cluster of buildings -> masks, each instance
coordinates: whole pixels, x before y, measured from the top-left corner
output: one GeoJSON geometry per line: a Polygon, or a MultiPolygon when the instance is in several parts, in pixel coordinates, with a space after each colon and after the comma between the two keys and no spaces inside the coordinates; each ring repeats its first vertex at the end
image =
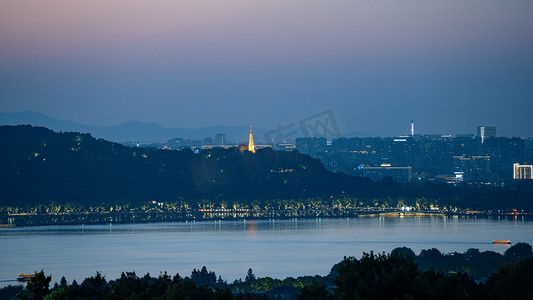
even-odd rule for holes
{"type": "MultiPolygon", "coordinates": [[[[256,144],[254,141],[254,137],[251,125],[250,127],[249,138],[247,144],[236,142],[232,142],[228,141],[226,135],[222,133],[217,134],[214,138],[206,137],[200,140],[196,140],[177,138],[170,140],[163,144],[156,144],[144,145],[142,146],[172,150],[179,150],[187,148],[191,149],[196,152],[203,150],[217,148],[223,148],[227,149],[232,148],[238,148],[243,151],[246,150],[255,153],[256,149],[271,148],[273,145],[256,144]]],[[[129,144],[124,144],[128,146],[133,146],[129,144]]],[[[136,147],[140,145],[132,145],[136,147]]]]}
{"type": "MultiPolygon", "coordinates": [[[[333,172],[341,172],[351,175],[368,177],[376,181],[389,177],[398,182],[445,182],[449,183],[466,182],[480,184],[500,185],[511,180],[533,179],[533,139],[526,139],[518,137],[496,137],[496,128],[491,126],[479,126],[476,134],[438,135],[414,134],[414,122],[411,122],[411,134],[406,136],[379,138],[374,137],[364,138],[334,138],[329,141],[324,137],[299,137],[292,143],[275,143],[268,145],[255,145],[251,127],[248,145],[241,144],[240,148],[254,152],[258,148],[271,147],[275,149],[292,151],[296,149],[300,152],[321,160],[326,168],[333,172]]],[[[159,146],[164,149],[177,149],[190,148],[197,152],[203,149],[240,147],[238,143],[228,143],[225,134],[218,134],[213,138],[206,138],[194,141],[177,138],[159,146]]]]}
{"type": "Polygon", "coordinates": [[[412,131],[411,135],[392,138],[341,138],[333,139],[330,143],[324,138],[296,138],[295,148],[302,152],[310,155],[321,160],[328,169],[335,172],[342,172],[352,175],[368,177],[374,180],[380,180],[386,177],[392,177],[396,182],[429,181],[455,183],[462,181],[481,184],[501,184],[510,180],[533,179],[533,139],[527,139],[516,137],[496,137],[496,127],[480,126],[477,131],[477,135],[470,134],[446,135],[417,135],[412,131]]]}

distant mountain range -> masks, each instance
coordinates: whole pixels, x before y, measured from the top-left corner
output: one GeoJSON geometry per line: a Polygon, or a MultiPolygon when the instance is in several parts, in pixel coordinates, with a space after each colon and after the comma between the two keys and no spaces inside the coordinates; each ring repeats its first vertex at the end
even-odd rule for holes
{"type": "MultiPolygon", "coordinates": [[[[101,127],[88,125],[84,125],[69,121],[57,119],[40,113],[29,111],[20,111],[22,112],[8,113],[0,112],[0,125],[29,125],[46,127],[57,132],[74,132],[89,133],[94,137],[121,143],[127,142],[150,143],[163,143],[175,138],[180,138],[197,140],[208,137],[214,138],[217,134],[222,133],[226,135],[226,140],[230,143],[246,143],[248,139],[249,129],[247,126],[217,126],[197,128],[167,128],[159,124],[152,122],[147,122],[133,121],[114,126],[101,127]]],[[[257,143],[264,143],[265,139],[265,134],[271,131],[271,129],[254,128],[254,135],[257,143]]],[[[361,137],[366,136],[371,136],[371,133],[361,132],[353,132],[343,136],[350,137],[357,136],[361,137]]],[[[296,132],[302,132],[297,127],[296,132]]],[[[290,136],[294,139],[298,136],[290,136]]]]}
{"type": "MultiPolygon", "coordinates": [[[[217,126],[198,128],[166,128],[159,124],[151,122],[147,122],[133,121],[114,126],[102,127],[88,125],[84,125],[69,121],[57,119],[40,113],[29,111],[22,111],[14,113],[6,113],[0,112],[0,125],[29,125],[46,127],[57,132],[74,132],[89,133],[94,137],[122,143],[123,142],[133,141],[143,143],[154,143],[165,142],[174,138],[194,139],[198,140],[207,137],[213,138],[217,134],[221,133],[226,134],[228,142],[244,142],[248,140],[249,128],[244,126],[240,127],[217,126]]],[[[261,140],[267,130],[263,129],[254,129],[254,134],[261,140]]]]}

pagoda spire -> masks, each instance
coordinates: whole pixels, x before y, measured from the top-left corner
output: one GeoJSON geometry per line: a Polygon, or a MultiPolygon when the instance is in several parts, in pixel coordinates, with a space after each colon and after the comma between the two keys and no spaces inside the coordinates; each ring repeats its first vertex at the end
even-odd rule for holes
{"type": "Polygon", "coordinates": [[[255,147],[253,137],[252,129],[252,125],[250,125],[250,133],[249,138],[248,151],[251,151],[249,152],[255,153],[255,147]]]}

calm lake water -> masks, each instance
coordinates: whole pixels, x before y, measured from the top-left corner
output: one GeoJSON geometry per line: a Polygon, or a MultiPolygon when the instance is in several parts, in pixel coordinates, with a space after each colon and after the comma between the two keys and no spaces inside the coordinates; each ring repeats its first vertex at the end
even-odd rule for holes
{"type": "Polygon", "coordinates": [[[503,253],[509,247],[492,245],[493,239],[508,239],[514,243],[525,242],[533,245],[533,222],[516,219],[465,218],[434,216],[411,217],[373,217],[342,219],[310,219],[263,221],[222,221],[175,223],[33,227],[0,228],[0,286],[17,283],[12,281],[18,273],[28,273],[43,269],[57,281],[64,275],[70,283],[75,278],[80,284],[83,279],[100,271],[109,279],[115,279],[124,271],[135,271],[139,276],[148,272],[154,276],[165,270],[172,275],[189,276],[193,268],[200,269],[203,265],[229,282],[246,276],[247,268],[252,268],[257,277],[269,276],[281,279],[290,276],[328,274],[332,266],[346,256],[360,257],[364,251],[388,252],[397,247],[408,246],[418,254],[422,249],[437,248],[443,253],[462,252],[470,248],[475,248],[503,253]]]}

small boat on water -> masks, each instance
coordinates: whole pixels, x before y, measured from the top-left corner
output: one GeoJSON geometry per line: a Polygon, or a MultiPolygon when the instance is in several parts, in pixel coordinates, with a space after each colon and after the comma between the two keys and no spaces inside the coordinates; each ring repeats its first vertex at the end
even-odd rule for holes
{"type": "Polygon", "coordinates": [[[511,243],[511,241],[509,240],[493,240],[493,244],[500,245],[510,245],[511,243]]]}
{"type": "Polygon", "coordinates": [[[35,276],[35,272],[34,274],[26,274],[22,273],[17,275],[20,276],[16,279],[19,281],[23,281],[24,282],[28,281],[35,276]]]}

